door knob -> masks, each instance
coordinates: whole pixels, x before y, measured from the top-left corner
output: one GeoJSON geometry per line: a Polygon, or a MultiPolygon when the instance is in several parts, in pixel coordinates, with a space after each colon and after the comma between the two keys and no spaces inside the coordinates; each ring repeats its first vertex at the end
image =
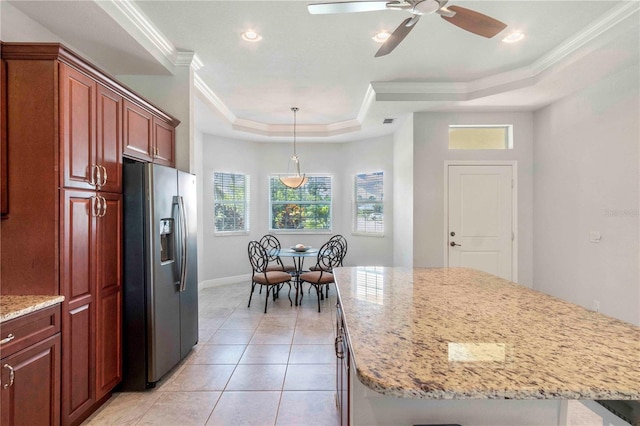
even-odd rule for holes
{"type": "Polygon", "coordinates": [[[452,241],[450,244],[451,247],[459,246],[463,246],[460,244],[458,244],[452,241]]]}

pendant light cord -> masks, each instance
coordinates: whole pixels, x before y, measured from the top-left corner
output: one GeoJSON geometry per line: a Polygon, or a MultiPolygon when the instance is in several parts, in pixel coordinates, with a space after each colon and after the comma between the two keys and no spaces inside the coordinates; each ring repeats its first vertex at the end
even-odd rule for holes
{"type": "Polygon", "coordinates": [[[296,162],[297,162],[296,143],[296,124],[297,122],[296,117],[298,109],[297,107],[292,107],[291,109],[294,114],[293,134],[293,139],[294,157],[296,158],[296,162]]]}

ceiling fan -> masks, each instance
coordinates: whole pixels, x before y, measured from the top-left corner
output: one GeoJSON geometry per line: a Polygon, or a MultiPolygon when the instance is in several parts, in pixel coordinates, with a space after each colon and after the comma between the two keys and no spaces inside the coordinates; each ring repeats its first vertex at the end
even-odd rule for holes
{"type": "Polygon", "coordinates": [[[491,38],[503,30],[507,25],[495,19],[475,11],[458,6],[446,6],[448,0],[395,0],[391,1],[383,0],[375,0],[371,1],[350,1],[312,4],[308,5],[308,9],[311,14],[326,14],[360,12],[383,10],[399,10],[408,11],[412,15],[400,24],[378,50],[374,57],[384,56],[391,53],[408,34],[423,15],[436,13],[449,22],[467,31],[484,37],[491,38]]]}

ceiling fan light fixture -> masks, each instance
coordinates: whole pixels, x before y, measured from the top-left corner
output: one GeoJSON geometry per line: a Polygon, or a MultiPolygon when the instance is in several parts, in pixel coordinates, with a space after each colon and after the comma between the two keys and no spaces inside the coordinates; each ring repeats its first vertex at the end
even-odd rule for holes
{"type": "Polygon", "coordinates": [[[372,38],[375,42],[380,43],[384,43],[391,35],[391,34],[385,31],[381,31],[373,36],[372,38]]]}
{"type": "Polygon", "coordinates": [[[253,42],[257,42],[261,40],[262,40],[262,36],[253,30],[248,30],[240,34],[242,38],[242,39],[246,41],[253,42]]]}
{"type": "Polygon", "coordinates": [[[296,123],[297,125],[296,117],[297,111],[300,109],[297,107],[292,107],[291,110],[294,114],[293,131],[293,154],[290,158],[288,165],[288,170],[287,175],[283,176],[279,176],[279,179],[282,184],[292,189],[296,189],[302,186],[307,183],[308,179],[305,174],[301,175],[300,170],[300,161],[296,151],[296,123]],[[291,163],[294,163],[295,174],[289,174],[291,163]]]}
{"type": "Polygon", "coordinates": [[[514,31],[509,34],[502,39],[502,42],[507,43],[515,43],[522,40],[525,36],[524,32],[514,31]]]}

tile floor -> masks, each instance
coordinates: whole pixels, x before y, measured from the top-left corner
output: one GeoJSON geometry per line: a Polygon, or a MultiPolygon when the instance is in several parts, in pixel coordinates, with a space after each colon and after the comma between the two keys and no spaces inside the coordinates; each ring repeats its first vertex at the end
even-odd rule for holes
{"type": "Polygon", "coordinates": [[[217,287],[202,289],[199,296],[199,342],[187,358],[157,384],[155,389],[144,392],[118,392],[83,424],[88,425],[294,425],[338,425],[339,421],[334,399],[335,377],[334,330],[336,292],[332,286],[329,299],[321,302],[322,313],[317,313],[317,301],[315,293],[305,293],[301,306],[290,307],[285,291],[278,300],[269,302],[267,314],[264,314],[264,294],[254,293],[251,308],[247,308],[249,284],[245,282],[217,287]]]}
{"type": "MultiPolygon", "coordinates": [[[[200,341],[191,354],[162,380],[155,389],[144,392],[114,393],[111,399],[87,420],[82,425],[161,425],[176,426],[199,425],[293,425],[297,426],[338,425],[339,421],[334,401],[335,375],[334,334],[336,293],[333,287],[328,300],[321,302],[322,313],[318,313],[315,293],[305,293],[301,306],[291,308],[284,292],[278,300],[269,302],[267,314],[263,314],[265,295],[254,294],[251,308],[247,308],[249,283],[239,283],[200,290],[199,304],[200,341]]],[[[602,419],[576,401],[569,404],[568,426],[602,426],[602,419]]]]}

